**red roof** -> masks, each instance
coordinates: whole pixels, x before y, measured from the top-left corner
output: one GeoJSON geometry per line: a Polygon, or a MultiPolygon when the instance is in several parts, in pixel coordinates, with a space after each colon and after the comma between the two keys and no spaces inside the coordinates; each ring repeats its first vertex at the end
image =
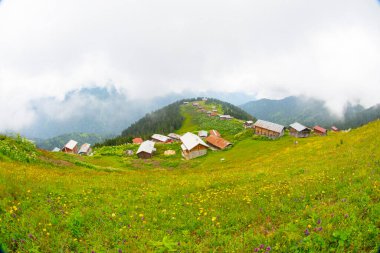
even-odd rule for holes
{"type": "Polygon", "coordinates": [[[340,130],[335,126],[332,126],[331,129],[336,132],[340,130]]]}
{"type": "Polygon", "coordinates": [[[316,126],[313,128],[314,130],[315,131],[323,133],[326,133],[328,131],[326,129],[322,127],[317,125],[318,126],[316,126]]]}
{"type": "Polygon", "coordinates": [[[141,138],[135,138],[131,141],[135,144],[141,144],[143,141],[143,139],[141,138]]]}
{"type": "Polygon", "coordinates": [[[220,137],[221,136],[219,132],[216,130],[211,130],[209,131],[210,135],[214,135],[218,137],[220,137]]]}
{"type": "Polygon", "coordinates": [[[227,141],[220,137],[214,135],[210,135],[204,140],[210,144],[220,149],[224,149],[228,146],[232,144],[231,143],[227,141]]]}

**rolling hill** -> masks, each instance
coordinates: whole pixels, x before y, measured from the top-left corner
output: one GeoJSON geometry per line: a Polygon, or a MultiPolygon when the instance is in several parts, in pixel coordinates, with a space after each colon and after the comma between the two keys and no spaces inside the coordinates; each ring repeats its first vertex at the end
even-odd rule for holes
{"type": "Polygon", "coordinates": [[[179,143],[167,144],[156,144],[157,151],[151,160],[141,160],[124,154],[126,149],[137,151],[138,145],[127,144],[94,148],[94,156],[89,157],[47,152],[36,149],[31,143],[19,138],[0,137],[0,244],[6,251],[14,252],[191,252],[374,252],[379,246],[380,223],[378,218],[380,214],[380,121],[375,121],[349,132],[333,133],[325,137],[314,137],[296,140],[288,135],[276,140],[252,137],[252,132],[243,129],[239,120],[223,121],[213,121],[190,106],[179,105],[179,113],[185,119],[177,133],[214,128],[221,132],[224,137],[233,139],[233,147],[224,151],[211,151],[205,156],[189,161],[181,159],[179,143]],[[164,156],[164,150],[176,150],[176,155],[164,156]]]}
{"type": "Polygon", "coordinates": [[[321,125],[328,128],[334,125],[338,126],[340,128],[345,129],[357,127],[379,118],[380,118],[380,106],[378,105],[368,108],[358,105],[347,104],[344,112],[343,119],[332,114],[325,105],[323,101],[315,99],[303,97],[296,97],[292,96],[279,100],[261,99],[256,101],[252,101],[242,105],[240,107],[252,115],[256,116],[258,118],[279,123],[279,124],[288,125],[296,121],[298,121],[308,126],[321,125]]]}

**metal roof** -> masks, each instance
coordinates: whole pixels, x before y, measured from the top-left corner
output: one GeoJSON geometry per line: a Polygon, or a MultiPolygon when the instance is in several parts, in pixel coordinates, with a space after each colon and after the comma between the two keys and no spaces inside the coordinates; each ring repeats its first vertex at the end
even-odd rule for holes
{"type": "Polygon", "coordinates": [[[201,130],[198,132],[198,136],[203,137],[207,137],[208,135],[207,131],[203,130],[201,130]]]}
{"type": "Polygon", "coordinates": [[[143,139],[138,137],[135,138],[131,141],[135,144],[141,144],[143,141],[143,139]]]}
{"type": "Polygon", "coordinates": [[[156,144],[152,141],[148,140],[141,143],[141,144],[138,149],[136,153],[137,154],[139,154],[141,152],[145,152],[150,154],[154,151],[155,151],[154,145],[156,144]]]}
{"type": "Polygon", "coordinates": [[[206,147],[209,147],[201,138],[194,134],[192,133],[188,132],[185,134],[180,138],[183,144],[181,147],[184,150],[190,150],[197,146],[198,145],[202,145],[206,147]]]}
{"type": "Polygon", "coordinates": [[[210,136],[206,138],[206,141],[212,145],[219,148],[220,149],[224,149],[228,146],[232,144],[231,143],[220,137],[214,135],[210,135],[210,136]]]}
{"type": "Polygon", "coordinates": [[[219,132],[216,130],[210,130],[209,133],[210,131],[210,135],[214,135],[220,137],[221,136],[219,132]]]}
{"type": "Polygon", "coordinates": [[[57,147],[56,147],[51,151],[54,152],[59,152],[61,150],[57,147]]]}
{"type": "Polygon", "coordinates": [[[64,147],[68,149],[73,150],[74,148],[74,147],[79,143],[73,140],[70,140],[64,147]]]}
{"type": "Polygon", "coordinates": [[[223,118],[232,119],[233,117],[229,115],[220,115],[220,118],[223,118]]]}
{"type": "Polygon", "coordinates": [[[153,134],[151,138],[157,140],[162,141],[160,142],[165,142],[169,141],[170,138],[166,136],[159,134],[153,134]]]}
{"type": "Polygon", "coordinates": [[[281,125],[274,123],[262,120],[257,120],[254,125],[256,127],[258,127],[270,130],[274,132],[281,133],[285,127],[281,125]]]}
{"type": "Polygon", "coordinates": [[[310,129],[309,128],[297,122],[294,123],[289,126],[294,129],[298,132],[300,132],[306,129],[310,129]]]}
{"type": "Polygon", "coordinates": [[[328,131],[324,128],[318,125],[313,128],[313,129],[320,132],[325,133],[328,131]]]}
{"type": "Polygon", "coordinates": [[[91,145],[87,143],[86,143],[82,145],[78,153],[87,153],[89,150],[91,145]]]}
{"type": "Polygon", "coordinates": [[[175,133],[172,133],[168,134],[168,138],[169,137],[173,139],[179,140],[181,136],[175,133]]]}

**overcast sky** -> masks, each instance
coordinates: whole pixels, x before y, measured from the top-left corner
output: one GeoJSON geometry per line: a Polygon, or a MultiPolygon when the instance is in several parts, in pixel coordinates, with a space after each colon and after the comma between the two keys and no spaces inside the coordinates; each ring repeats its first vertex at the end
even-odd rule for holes
{"type": "Polygon", "coordinates": [[[217,90],[225,92],[245,92],[258,97],[280,98],[289,95],[303,94],[326,100],[331,109],[339,112],[346,101],[359,101],[367,106],[380,102],[380,3],[374,0],[322,0],[316,1],[294,0],[236,0],[232,1],[188,0],[110,0],[106,1],[96,0],[2,0],[0,4],[0,130],[17,129],[32,123],[35,118],[29,101],[49,97],[63,99],[68,91],[82,87],[114,85],[132,98],[149,97],[187,90],[217,90]]]}

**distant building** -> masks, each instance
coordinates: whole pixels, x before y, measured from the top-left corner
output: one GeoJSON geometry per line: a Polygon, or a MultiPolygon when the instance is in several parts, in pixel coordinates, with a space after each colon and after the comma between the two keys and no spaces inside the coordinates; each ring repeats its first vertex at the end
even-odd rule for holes
{"type": "Polygon", "coordinates": [[[281,125],[274,123],[262,120],[257,120],[254,125],[255,133],[257,135],[265,136],[273,139],[278,138],[284,135],[284,131],[285,127],[281,125]]]}
{"type": "Polygon", "coordinates": [[[210,117],[214,117],[218,116],[218,113],[216,112],[211,112],[213,113],[209,114],[210,117]]]}
{"type": "Polygon", "coordinates": [[[331,129],[333,132],[339,132],[340,131],[336,126],[332,126],[331,129]]]}
{"type": "Polygon", "coordinates": [[[318,125],[313,128],[314,132],[314,134],[321,136],[326,136],[327,134],[327,130],[324,128],[318,125]]]}
{"type": "Polygon", "coordinates": [[[77,154],[78,152],[78,142],[74,141],[75,140],[71,140],[62,148],[62,152],[74,154],[77,154]]]}
{"type": "Polygon", "coordinates": [[[233,117],[229,115],[221,115],[218,117],[222,120],[229,120],[233,119],[233,117]]]}
{"type": "Polygon", "coordinates": [[[151,136],[152,141],[157,142],[166,143],[171,142],[171,139],[169,137],[159,134],[154,134],[153,136],[152,134],[152,138],[151,136]]]}
{"type": "Polygon", "coordinates": [[[134,144],[140,144],[144,141],[143,140],[142,138],[137,137],[133,139],[132,142],[134,144]]]}
{"type": "Polygon", "coordinates": [[[168,135],[168,136],[171,140],[175,141],[179,141],[181,136],[182,135],[179,135],[175,133],[171,133],[169,134],[168,135]]]}
{"type": "Polygon", "coordinates": [[[198,136],[203,138],[208,136],[208,135],[207,131],[203,130],[202,130],[198,132],[198,136]]]}
{"type": "Polygon", "coordinates": [[[211,130],[209,131],[210,135],[215,135],[213,136],[221,137],[220,133],[216,130],[211,130]]]}
{"type": "Polygon", "coordinates": [[[305,138],[310,136],[311,130],[311,129],[297,122],[295,122],[289,126],[289,131],[290,135],[291,135],[298,138],[305,138]]]}
{"type": "Polygon", "coordinates": [[[184,100],[183,104],[189,104],[189,102],[185,101],[184,100]]]}
{"type": "Polygon", "coordinates": [[[249,128],[253,128],[253,126],[254,122],[252,121],[245,121],[243,125],[245,129],[246,127],[246,129],[249,128]]]}
{"type": "Polygon", "coordinates": [[[155,152],[156,150],[154,147],[155,143],[152,141],[148,140],[141,143],[141,144],[138,149],[136,153],[139,158],[144,159],[152,158],[154,150],[155,152]]]}
{"type": "Polygon", "coordinates": [[[216,149],[218,149],[222,150],[231,145],[232,145],[231,143],[222,138],[215,135],[211,135],[206,138],[206,142],[212,147],[216,149]]]}
{"type": "Polygon", "coordinates": [[[199,105],[199,103],[197,102],[193,102],[192,105],[196,107],[200,106],[199,105]]]}
{"type": "Polygon", "coordinates": [[[51,151],[54,152],[60,152],[62,150],[60,149],[57,147],[56,147],[51,151]]]}
{"type": "Polygon", "coordinates": [[[84,144],[83,144],[79,150],[78,154],[83,155],[90,155],[92,153],[92,149],[90,144],[86,143],[84,144]]]}
{"type": "Polygon", "coordinates": [[[202,156],[207,154],[207,150],[209,146],[198,136],[192,133],[188,132],[181,137],[182,144],[181,146],[182,152],[182,156],[186,159],[192,159],[197,157],[202,156]]]}
{"type": "Polygon", "coordinates": [[[201,101],[205,101],[209,100],[205,97],[201,99],[203,100],[201,101]]]}

